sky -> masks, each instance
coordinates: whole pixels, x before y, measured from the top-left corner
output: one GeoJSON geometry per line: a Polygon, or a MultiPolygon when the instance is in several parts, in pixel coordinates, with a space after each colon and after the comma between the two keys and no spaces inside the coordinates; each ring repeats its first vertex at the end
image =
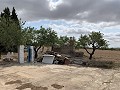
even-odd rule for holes
{"type": "Polygon", "coordinates": [[[22,21],[26,21],[25,27],[29,26],[34,27],[37,29],[39,29],[41,25],[42,26],[46,28],[50,27],[57,32],[59,36],[65,36],[65,35],[69,36],[73,36],[77,38],[82,34],[88,34],[93,31],[99,32],[97,31],[99,31],[104,34],[104,40],[105,38],[108,42],[109,40],[109,47],[120,47],[120,0],[0,0],[0,12],[2,12],[5,7],[9,7],[12,11],[12,7],[15,7],[18,17],[21,18],[22,21]]]}

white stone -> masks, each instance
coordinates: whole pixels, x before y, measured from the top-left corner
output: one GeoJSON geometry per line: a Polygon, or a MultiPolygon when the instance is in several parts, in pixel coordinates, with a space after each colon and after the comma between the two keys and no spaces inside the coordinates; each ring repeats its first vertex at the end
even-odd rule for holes
{"type": "Polygon", "coordinates": [[[10,51],[9,53],[8,51],[7,56],[6,58],[9,59],[11,58],[10,51]]]}

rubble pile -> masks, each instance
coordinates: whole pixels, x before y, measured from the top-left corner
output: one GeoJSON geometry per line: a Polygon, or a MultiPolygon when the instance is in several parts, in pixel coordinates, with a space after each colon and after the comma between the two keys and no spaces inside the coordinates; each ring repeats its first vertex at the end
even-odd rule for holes
{"type": "MultiPolygon", "coordinates": [[[[52,55],[56,56],[55,57],[53,61],[53,64],[65,65],[74,64],[82,64],[82,61],[84,53],[82,52],[75,52],[71,55],[72,54],[59,54],[58,52],[50,51],[46,51],[45,54],[52,55]]],[[[37,60],[37,62],[42,62],[43,57],[39,57],[37,60]]]]}

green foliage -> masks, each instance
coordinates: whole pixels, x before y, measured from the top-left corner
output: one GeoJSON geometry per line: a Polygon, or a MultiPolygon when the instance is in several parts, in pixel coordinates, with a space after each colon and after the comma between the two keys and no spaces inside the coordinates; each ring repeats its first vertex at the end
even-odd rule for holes
{"type": "Polygon", "coordinates": [[[24,28],[22,32],[24,36],[24,40],[26,43],[26,45],[33,45],[37,47],[40,46],[49,46],[54,45],[57,40],[57,33],[55,31],[50,28],[48,28],[46,29],[41,26],[39,30],[36,30],[33,26],[33,28],[30,27],[24,28]]]}
{"type": "Polygon", "coordinates": [[[33,44],[37,46],[44,46],[42,45],[46,46],[50,46],[54,45],[57,40],[57,33],[53,30],[50,28],[48,28],[46,29],[41,26],[40,30],[35,30],[34,33],[35,34],[34,37],[33,44]]]}
{"type": "Polygon", "coordinates": [[[99,32],[92,32],[88,35],[81,35],[81,37],[79,38],[76,46],[78,47],[82,47],[86,50],[88,54],[90,54],[89,60],[90,59],[92,59],[92,55],[93,55],[96,49],[103,48],[107,48],[108,46],[107,42],[105,39],[104,41],[103,34],[99,32]],[[93,49],[92,52],[90,52],[86,49],[88,48],[92,48],[93,49]]]}
{"type": "Polygon", "coordinates": [[[11,18],[12,20],[17,21],[18,21],[18,19],[15,8],[13,7],[11,18]]]}
{"type": "Polygon", "coordinates": [[[47,45],[51,46],[55,45],[58,39],[57,33],[53,30],[51,29],[53,28],[49,28],[47,29],[48,33],[47,36],[48,40],[47,38],[48,41],[46,41],[50,43],[47,45]]]}
{"type": "Polygon", "coordinates": [[[90,41],[88,36],[86,35],[83,36],[82,34],[78,41],[76,45],[78,47],[84,47],[82,48],[87,47],[88,47],[90,41]]]}
{"type": "Polygon", "coordinates": [[[50,28],[48,28],[46,29],[41,26],[39,30],[34,29],[36,28],[27,27],[29,28],[24,28],[22,32],[23,32],[24,38],[24,42],[25,40],[26,45],[33,45],[34,47],[35,53],[35,57],[37,57],[37,53],[39,49],[43,46],[52,46],[56,43],[58,39],[57,34],[55,31],[50,28]]]}
{"type": "Polygon", "coordinates": [[[37,30],[33,27],[28,27],[23,29],[22,30],[23,42],[25,45],[33,45],[33,40],[35,39],[34,35],[35,37],[35,32],[33,31],[37,30]]]}
{"type": "Polygon", "coordinates": [[[108,46],[107,41],[103,39],[103,34],[99,32],[94,32],[90,33],[88,36],[86,35],[83,36],[82,34],[78,41],[78,44],[79,46],[84,48],[89,47],[89,48],[92,47],[93,49],[93,47],[97,49],[100,48],[106,47],[107,49],[108,46]]]}
{"type": "Polygon", "coordinates": [[[10,11],[8,7],[7,7],[3,10],[3,14],[1,11],[1,17],[3,17],[7,19],[10,17],[10,11]]]}
{"type": "Polygon", "coordinates": [[[2,14],[1,12],[0,23],[0,47],[2,47],[0,51],[4,51],[2,50],[7,51],[12,51],[16,48],[17,48],[18,45],[22,44],[22,36],[21,27],[20,29],[21,25],[15,22],[19,22],[19,20],[17,21],[15,21],[11,18],[12,14],[11,16],[10,11],[8,7],[4,9],[3,12],[2,14]]]}
{"type": "Polygon", "coordinates": [[[108,46],[107,41],[103,39],[103,34],[99,32],[91,32],[93,33],[89,34],[89,37],[90,41],[89,46],[91,43],[92,47],[93,47],[93,46],[98,49],[99,48],[104,48],[102,47],[107,48],[108,46]]]}
{"type": "Polygon", "coordinates": [[[9,26],[7,25],[5,19],[1,19],[0,22],[1,20],[0,24],[1,28],[0,26],[0,42],[4,47],[5,45],[6,50],[8,50],[8,51],[12,49],[12,47],[19,45],[22,43],[21,36],[22,34],[20,28],[19,30],[15,22],[11,20],[10,22],[9,20],[9,26]]]}
{"type": "Polygon", "coordinates": [[[61,46],[62,46],[69,42],[70,38],[67,36],[60,36],[58,39],[57,44],[61,46]]]}

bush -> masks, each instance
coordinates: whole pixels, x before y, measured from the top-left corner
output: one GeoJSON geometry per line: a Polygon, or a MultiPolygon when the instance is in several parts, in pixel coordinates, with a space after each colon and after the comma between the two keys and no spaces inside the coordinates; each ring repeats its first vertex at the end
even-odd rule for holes
{"type": "Polygon", "coordinates": [[[120,68],[120,62],[116,62],[114,65],[114,68],[120,68]]]}
{"type": "Polygon", "coordinates": [[[100,61],[90,60],[92,61],[88,61],[86,65],[90,67],[94,67],[101,68],[109,69],[114,68],[115,64],[113,61],[100,61]]]}
{"type": "Polygon", "coordinates": [[[74,56],[77,57],[83,57],[84,56],[84,52],[74,52],[74,56]]]}

